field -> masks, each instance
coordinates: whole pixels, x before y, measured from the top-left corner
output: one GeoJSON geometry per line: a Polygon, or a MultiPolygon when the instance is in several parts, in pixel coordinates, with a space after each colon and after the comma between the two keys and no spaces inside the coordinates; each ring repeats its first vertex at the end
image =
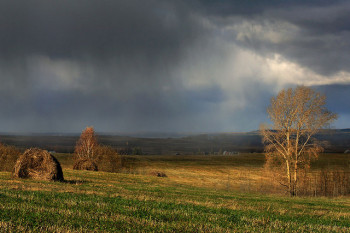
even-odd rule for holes
{"type": "MultiPolygon", "coordinates": [[[[71,159],[69,154],[56,154],[64,170],[66,182],[52,182],[28,180],[13,180],[9,172],[0,172],[0,232],[39,232],[43,231],[58,232],[89,232],[93,231],[114,232],[243,232],[251,231],[260,232],[350,232],[350,197],[329,198],[321,197],[303,197],[291,198],[276,190],[276,194],[264,194],[264,178],[262,174],[264,159],[262,154],[243,154],[232,156],[138,156],[128,157],[130,166],[120,173],[77,171],[71,169],[71,159]],[[153,172],[164,172],[168,177],[155,177],[153,172]]],[[[343,161],[349,161],[347,155],[339,154],[324,154],[314,166],[316,170],[326,166],[335,168],[349,165],[343,161]]]]}

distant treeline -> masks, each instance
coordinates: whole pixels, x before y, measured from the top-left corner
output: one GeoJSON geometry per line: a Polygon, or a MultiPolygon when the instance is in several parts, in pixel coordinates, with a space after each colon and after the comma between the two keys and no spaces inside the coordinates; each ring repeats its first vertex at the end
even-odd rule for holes
{"type": "MultiPolygon", "coordinates": [[[[258,153],[263,152],[263,146],[261,142],[261,137],[258,132],[253,132],[249,133],[231,133],[209,134],[203,134],[178,138],[139,138],[120,136],[98,135],[98,141],[103,144],[111,146],[118,150],[119,154],[156,154],[160,155],[191,154],[199,154],[203,155],[208,154],[221,154],[225,151],[247,153],[258,153]]],[[[31,135],[29,136],[1,135],[0,139],[2,143],[15,146],[21,149],[36,147],[60,153],[73,153],[75,144],[78,139],[78,136],[31,135]]],[[[326,152],[333,152],[342,153],[350,148],[350,129],[342,130],[327,130],[317,135],[318,140],[327,142],[325,148],[326,152]]]]}

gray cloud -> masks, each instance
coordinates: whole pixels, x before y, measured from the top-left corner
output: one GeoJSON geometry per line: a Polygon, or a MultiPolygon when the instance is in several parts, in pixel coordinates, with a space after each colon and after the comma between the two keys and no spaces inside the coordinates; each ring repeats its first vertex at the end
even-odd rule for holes
{"type": "Polygon", "coordinates": [[[149,57],[170,54],[174,57],[179,52],[179,48],[186,46],[198,35],[198,28],[192,18],[190,13],[184,4],[170,1],[138,1],[134,0],[126,1],[98,1],[90,0],[86,1],[78,0],[73,2],[68,0],[50,2],[37,0],[11,2],[0,0],[0,46],[1,56],[17,57],[34,54],[45,55],[51,58],[62,58],[83,57],[104,58],[117,57],[124,58],[138,56],[149,57]]]}
{"type": "Polygon", "coordinates": [[[233,40],[237,39],[238,34],[243,34],[238,42],[241,45],[267,56],[277,53],[282,55],[289,60],[309,68],[318,73],[324,75],[330,75],[342,71],[350,72],[349,67],[350,56],[348,52],[350,48],[350,24],[348,23],[350,19],[350,2],[344,1],[261,1],[257,4],[252,4],[248,2],[241,3],[232,1],[223,1],[220,3],[215,3],[207,4],[206,12],[211,13],[219,26],[224,24],[229,25],[239,25],[246,22],[245,28],[233,29],[229,34],[233,40]],[[278,39],[270,37],[266,37],[266,33],[273,33],[277,36],[286,36],[283,38],[278,39]]]}
{"type": "Polygon", "coordinates": [[[5,83],[16,82],[16,86],[21,89],[40,89],[44,88],[55,89],[65,85],[78,91],[87,91],[91,92],[112,88],[125,93],[129,90],[137,90],[144,91],[163,86],[163,82],[172,84],[170,73],[178,64],[186,50],[195,44],[198,39],[205,34],[205,30],[192,13],[187,4],[177,1],[139,1],[135,0],[127,1],[100,1],[88,0],[47,2],[38,0],[16,2],[0,1],[0,56],[2,77],[5,83]],[[8,77],[12,77],[19,81],[8,81],[8,77]]]}
{"type": "MultiPolygon", "coordinates": [[[[107,0],[45,1],[36,0],[8,1],[0,0],[0,124],[0,131],[47,131],[78,132],[87,125],[94,125],[97,130],[109,132],[152,131],[200,132],[211,131],[244,131],[257,129],[260,123],[267,120],[265,110],[271,96],[284,87],[296,84],[293,80],[302,80],[304,74],[312,74],[312,83],[318,83],[319,79],[325,79],[329,83],[327,76],[349,71],[349,17],[347,13],[350,7],[346,1],[259,1],[253,4],[247,1],[176,1],[160,0],[142,1],[138,0],[118,1],[107,0]],[[274,58],[276,54],[281,55],[283,64],[274,58]]],[[[339,103],[330,101],[332,109],[347,115],[339,103]]],[[[331,97],[341,89],[325,87],[331,97]]]]}
{"type": "Polygon", "coordinates": [[[346,114],[346,115],[350,115],[350,101],[349,103],[350,95],[350,85],[328,85],[326,86],[315,86],[314,88],[316,89],[327,96],[327,102],[328,108],[332,111],[336,112],[341,115],[346,114]]]}

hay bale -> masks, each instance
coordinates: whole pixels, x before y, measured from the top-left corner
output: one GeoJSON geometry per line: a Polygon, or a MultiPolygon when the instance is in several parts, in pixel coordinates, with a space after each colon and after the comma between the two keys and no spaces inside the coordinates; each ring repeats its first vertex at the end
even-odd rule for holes
{"type": "Polygon", "coordinates": [[[32,148],[25,151],[24,154],[19,157],[14,167],[13,173],[13,177],[18,178],[30,178],[39,180],[62,181],[64,180],[62,169],[57,159],[52,155],[48,151],[37,148],[32,148]]]}
{"type": "Polygon", "coordinates": [[[73,167],[74,170],[85,170],[94,171],[98,171],[98,167],[97,167],[96,163],[89,159],[81,159],[76,161],[73,167]]]}

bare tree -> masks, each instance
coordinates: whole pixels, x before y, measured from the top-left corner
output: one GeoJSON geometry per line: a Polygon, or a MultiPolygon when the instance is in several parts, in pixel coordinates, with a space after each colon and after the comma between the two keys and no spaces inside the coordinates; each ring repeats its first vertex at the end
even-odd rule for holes
{"type": "Polygon", "coordinates": [[[322,146],[313,137],[320,129],[324,128],[337,118],[337,115],[328,111],[325,105],[326,96],[314,91],[309,87],[299,86],[294,89],[290,88],[279,92],[277,96],[271,99],[271,103],[267,110],[269,117],[272,122],[272,126],[261,125],[261,132],[265,146],[267,164],[274,166],[279,165],[285,181],[282,185],[286,186],[291,196],[297,195],[298,189],[298,174],[300,169],[305,169],[309,167],[311,158],[317,158],[319,153],[323,150],[322,146]]]}
{"type": "Polygon", "coordinates": [[[78,159],[87,159],[91,160],[95,159],[95,156],[96,148],[98,145],[97,141],[93,127],[86,127],[86,129],[82,132],[80,137],[76,144],[75,151],[75,153],[78,159]]]}

